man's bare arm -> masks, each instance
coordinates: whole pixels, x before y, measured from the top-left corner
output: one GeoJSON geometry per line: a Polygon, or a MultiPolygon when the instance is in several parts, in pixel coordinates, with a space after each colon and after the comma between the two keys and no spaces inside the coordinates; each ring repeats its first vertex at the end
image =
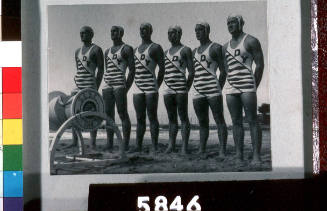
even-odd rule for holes
{"type": "Polygon", "coordinates": [[[211,54],[210,56],[217,62],[219,69],[220,72],[219,77],[219,84],[222,90],[225,84],[227,74],[226,73],[225,68],[223,55],[222,46],[218,44],[214,44],[212,47],[213,48],[211,52],[209,53],[211,54]]]}
{"type": "Polygon", "coordinates": [[[79,49],[77,49],[74,54],[74,61],[75,59],[76,68],[77,70],[78,64],[77,62],[78,54],[79,49]]]}
{"type": "Polygon", "coordinates": [[[220,47],[220,51],[219,58],[218,58],[220,62],[218,62],[220,72],[219,79],[219,83],[222,90],[224,86],[226,81],[227,75],[227,64],[225,62],[225,52],[223,47],[220,47]]]}
{"type": "Polygon", "coordinates": [[[103,53],[101,48],[99,47],[96,52],[97,66],[98,70],[97,71],[96,80],[97,90],[98,90],[101,84],[104,72],[104,58],[103,53]]]}
{"type": "MultiPolygon", "coordinates": [[[[77,72],[78,62],[77,61],[79,49],[78,49],[75,51],[74,58],[76,66],[76,70],[77,72]]],[[[72,89],[71,95],[74,96],[72,95],[76,94],[76,89],[74,89],[73,91],[72,89]]],[[[77,87],[75,80],[75,76],[73,79],[73,80],[76,87],[77,87]]],[[[76,75],[76,72],[75,73],[76,75]]]]}
{"type": "Polygon", "coordinates": [[[192,60],[194,58],[197,48],[196,48],[192,50],[192,60]]]}
{"type": "MultiPolygon", "coordinates": [[[[227,62],[225,58],[227,46],[227,42],[222,48],[222,64],[226,75],[226,79],[227,77],[228,67],[227,62]]],[[[222,86],[221,88],[223,88],[222,86]]],[[[226,80],[225,81],[226,83],[226,80]]]]}
{"type": "Polygon", "coordinates": [[[164,56],[164,52],[161,46],[157,44],[154,47],[154,59],[158,65],[159,66],[159,70],[157,79],[158,87],[160,87],[163,81],[164,76],[165,72],[164,56]]]}
{"type": "Polygon", "coordinates": [[[185,59],[187,63],[187,68],[189,75],[188,73],[187,86],[187,90],[189,91],[191,87],[193,82],[194,76],[195,70],[194,72],[193,55],[192,50],[188,47],[187,47],[182,51],[182,55],[185,59]]]}
{"type": "MultiPolygon", "coordinates": [[[[255,38],[253,37],[249,37],[249,44],[248,42],[249,51],[252,55],[254,59],[254,61],[256,65],[255,69],[254,74],[255,79],[256,87],[258,87],[261,81],[263,73],[264,67],[264,58],[260,42],[255,38]]],[[[246,46],[247,48],[247,45],[246,46]]]]}
{"type": "Polygon", "coordinates": [[[122,52],[122,54],[123,58],[127,60],[128,64],[129,71],[126,82],[126,91],[128,91],[132,85],[134,79],[135,73],[135,67],[134,52],[132,47],[130,46],[125,46],[122,52]]]}

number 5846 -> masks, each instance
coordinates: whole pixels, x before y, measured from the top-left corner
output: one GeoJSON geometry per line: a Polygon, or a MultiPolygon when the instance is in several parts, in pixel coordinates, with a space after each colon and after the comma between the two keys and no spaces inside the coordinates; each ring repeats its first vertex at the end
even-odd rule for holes
{"type": "MultiPolygon", "coordinates": [[[[183,210],[190,211],[201,211],[201,207],[197,200],[199,199],[199,195],[195,195],[189,203],[187,205],[185,210],[182,204],[182,200],[180,196],[176,196],[175,198],[169,206],[169,209],[168,206],[168,201],[166,197],[164,196],[158,196],[155,198],[154,205],[154,211],[185,211],[183,210]]],[[[151,209],[149,204],[150,198],[149,196],[139,196],[137,202],[137,204],[139,211],[145,210],[143,211],[153,211],[153,209],[151,209]]]]}

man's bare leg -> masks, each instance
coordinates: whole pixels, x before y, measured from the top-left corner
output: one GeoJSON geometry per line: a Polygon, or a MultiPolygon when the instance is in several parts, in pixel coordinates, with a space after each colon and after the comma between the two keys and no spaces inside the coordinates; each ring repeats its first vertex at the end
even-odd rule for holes
{"type": "Polygon", "coordinates": [[[97,130],[92,131],[90,133],[91,145],[92,149],[96,149],[96,142],[97,130]]]}
{"type": "Polygon", "coordinates": [[[149,94],[146,94],[146,108],[148,117],[150,124],[150,129],[152,145],[151,153],[155,155],[158,148],[158,144],[159,128],[159,122],[157,117],[158,99],[158,93],[153,93],[149,94]]]}
{"type": "Polygon", "coordinates": [[[186,94],[177,94],[176,96],[176,100],[177,104],[178,112],[181,122],[181,126],[182,144],[182,154],[187,154],[188,152],[188,144],[190,133],[190,124],[188,116],[188,93],[184,93],[186,94]]]}
{"type": "Polygon", "coordinates": [[[177,110],[176,99],[176,95],[174,94],[167,94],[165,95],[164,96],[164,101],[168,116],[169,122],[169,145],[165,153],[170,153],[174,151],[175,151],[176,135],[177,137],[178,129],[177,110]]]}
{"type": "Polygon", "coordinates": [[[257,99],[255,91],[250,93],[244,93],[241,95],[241,99],[243,104],[246,117],[250,127],[250,132],[252,143],[253,150],[253,154],[252,163],[255,164],[260,164],[261,162],[260,156],[262,141],[262,134],[261,129],[257,121],[257,99]]]}
{"type": "Polygon", "coordinates": [[[124,88],[117,88],[114,93],[116,101],[117,110],[119,115],[122,122],[123,140],[125,146],[125,150],[128,150],[129,146],[130,135],[131,131],[131,124],[130,119],[128,114],[127,105],[127,100],[126,89],[124,88]]]}
{"type": "Polygon", "coordinates": [[[72,131],[72,143],[65,147],[63,148],[68,148],[77,147],[78,145],[78,138],[75,130],[77,130],[73,128],[71,129],[72,131]]]}
{"type": "MultiPolygon", "coordinates": [[[[78,146],[78,140],[77,135],[75,129],[76,128],[72,128],[72,145],[71,143],[68,147],[67,145],[67,148],[74,147],[78,146]]],[[[72,97],[78,93],[79,89],[77,88],[71,91],[71,97],[72,97]]]]}
{"type": "MultiPolygon", "coordinates": [[[[102,90],[103,98],[105,106],[105,112],[114,122],[115,120],[115,98],[112,87],[107,89],[104,89],[102,90]]],[[[106,129],[107,137],[107,143],[105,149],[111,151],[113,148],[113,142],[114,134],[113,130],[109,129],[106,129]]],[[[108,126],[108,123],[105,124],[108,126]]]]}
{"type": "Polygon", "coordinates": [[[144,136],[146,129],[146,103],[145,94],[141,93],[142,94],[134,94],[133,97],[134,109],[135,107],[137,121],[136,138],[137,150],[138,152],[142,152],[142,145],[144,136]]]}
{"type": "Polygon", "coordinates": [[[199,122],[200,128],[200,145],[198,153],[200,154],[204,154],[206,150],[206,144],[208,139],[209,133],[209,112],[208,114],[209,105],[206,97],[203,97],[199,98],[193,99],[193,105],[199,122]]]}
{"type": "Polygon", "coordinates": [[[228,135],[227,128],[224,117],[223,110],[223,100],[221,95],[219,96],[213,97],[208,99],[209,105],[211,109],[213,116],[217,126],[218,132],[218,137],[220,145],[220,151],[219,156],[224,157],[226,156],[226,152],[227,136],[228,135]]]}
{"type": "Polygon", "coordinates": [[[236,151],[236,157],[237,161],[241,161],[243,160],[243,156],[244,136],[243,120],[242,113],[242,102],[239,94],[234,94],[236,95],[228,94],[230,95],[226,95],[226,99],[229,111],[231,115],[233,126],[233,135],[236,151]]]}

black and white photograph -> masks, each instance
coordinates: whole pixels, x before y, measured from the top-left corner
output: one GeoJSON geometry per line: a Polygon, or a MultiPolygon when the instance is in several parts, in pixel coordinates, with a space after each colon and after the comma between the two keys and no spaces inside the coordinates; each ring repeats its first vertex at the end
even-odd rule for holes
{"type": "Polygon", "coordinates": [[[270,84],[268,60],[268,34],[267,1],[226,1],[224,2],[156,3],[93,5],[51,5],[47,6],[48,20],[47,55],[48,65],[49,165],[51,175],[109,174],[186,173],[230,172],[272,172],[272,160],[270,114],[270,84]]]}

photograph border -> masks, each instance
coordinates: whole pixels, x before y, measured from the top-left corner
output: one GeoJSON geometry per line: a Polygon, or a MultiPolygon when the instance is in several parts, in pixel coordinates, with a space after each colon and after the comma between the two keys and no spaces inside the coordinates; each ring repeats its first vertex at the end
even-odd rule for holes
{"type": "MultiPolygon", "coordinates": [[[[75,1],[44,1],[40,4],[40,26],[41,30],[40,39],[35,41],[39,47],[41,58],[39,62],[40,74],[40,84],[41,96],[40,101],[41,121],[40,127],[41,151],[40,159],[41,163],[41,194],[43,198],[42,209],[51,210],[58,210],[58,204],[67,210],[82,210],[86,208],[88,185],[92,183],[131,183],[154,182],[175,182],[198,181],[239,180],[249,180],[303,178],[305,173],[304,158],[304,137],[302,132],[303,128],[303,106],[302,77],[301,36],[297,36],[301,33],[301,1],[267,0],[268,6],[268,65],[270,70],[271,92],[270,98],[271,106],[271,128],[272,158],[273,172],[230,172],[185,174],[181,173],[176,174],[118,175],[84,175],[51,177],[49,171],[48,142],[48,122],[47,91],[48,84],[47,79],[47,55],[43,52],[47,52],[47,5],[60,4],[64,5],[83,4],[89,4],[87,0],[75,1]],[[278,84],[273,84],[274,80],[278,80],[278,84]],[[283,70],[293,70],[287,73],[283,70]],[[285,20],[290,21],[285,25],[285,20]],[[290,44],[293,48],[287,48],[290,44]],[[281,73],[284,78],[280,78],[281,73]],[[293,87],[297,89],[288,89],[293,87]]],[[[140,3],[137,1],[102,1],[96,0],[91,4],[112,3],[140,3]]],[[[148,3],[169,3],[177,1],[144,1],[148,3]]],[[[33,55],[22,59],[26,62],[28,58],[33,60],[33,55]]],[[[26,65],[30,68],[34,65],[26,65]]],[[[33,10],[29,5],[28,9],[33,10]]]]}
{"type": "MultiPolygon", "coordinates": [[[[243,14],[245,23],[244,33],[257,38],[261,44],[264,60],[268,59],[267,10],[267,5],[266,1],[230,2],[225,1],[216,3],[175,3],[106,5],[100,6],[95,5],[57,6],[48,6],[49,42],[48,47],[49,77],[48,81],[50,126],[51,130],[50,139],[55,140],[54,134],[62,134],[53,130],[61,116],[66,116],[61,111],[60,104],[54,96],[58,94],[62,95],[64,100],[76,86],[72,79],[75,73],[75,63],[72,57],[72,53],[77,47],[81,46],[78,33],[81,26],[86,24],[93,28],[94,34],[93,42],[105,51],[112,43],[110,36],[110,26],[118,23],[125,27],[123,40],[132,46],[137,47],[140,41],[139,26],[144,20],[152,19],[153,30],[152,39],[155,43],[159,43],[165,50],[170,48],[171,44],[167,38],[168,27],[173,23],[180,25],[183,31],[181,42],[192,49],[198,47],[199,43],[194,34],[194,24],[201,20],[209,21],[210,27],[210,40],[224,46],[231,37],[226,26],[226,17],[232,13],[243,14]],[[88,11],[97,11],[96,18],[89,14],[82,15],[88,11]],[[257,14],[246,14],[251,10],[257,10],[257,14]],[[195,9],[198,14],[186,15],[195,9]],[[54,103],[59,106],[54,111],[54,103]],[[157,10],[156,17],[152,16],[157,10]],[[180,14],[183,9],[186,13],[180,14]],[[259,21],[256,16],[262,17],[259,21]],[[63,80],[62,75],[67,75],[63,80]]],[[[221,117],[228,127],[227,155],[225,159],[218,157],[218,150],[217,127],[220,121],[215,123],[212,113],[213,110],[209,109],[210,125],[210,134],[207,145],[206,159],[200,155],[196,155],[195,151],[198,147],[199,139],[199,121],[193,106],[195,90],[192,86],[188,94],[188,113],[191,126],[191,132],[189,145],[190,153],[186,159],[178,153],[167,155],[163,153],[169,141],[168,136],[168,117],[165,104],[166,82],[163,82],[158,91],[159,96],[157,109],[160,128],[158,155],[148,157],[147,153],[149,145],[150,133],[148,126],[144,141],[143,153],[139,155],[133,151],[135,147],[136,112],[133,101],[133,96],[137,90],[134,82],[127,95],[128,104],[127,108],[132,128],[130,144],[132,151],[126,153],[127,159],[131,158],[132,164],[127,164],[123,161],[114,161],[113,167],[94,168],[88,167],[88,161],[83,162],[63,163],[63,159],[55,168],[54,153],[64,156],[68,153],[73,156],[74,147],[65,147],[70,144],[71,138],[70,132],[66,133],[59,141],[57,137],[54,145],[52,140],[50,147],[51,153],[51,175],[103,174],[124,174],[181,173],[232,172],[246,172],[271,171],[270,117],[269,113],[264,118],[258,114],[258,121],[261,126],[263,136],[261,155],[262,161],[260,166],[251,164],[252,149],[250,141],[250,131],[246,119],[244,119],[245,138],[244,151],[244,160],[242,164],[235,163],[234,155],[235,151],[233,137],[231,116],[226,101],[231,86],[226,82],[221,96],[223,104],[221,117]],[[72,170],[69,166],[76,166],[77,171],[72,170]],[[151,163],[144,161],[150,159],[151,163]],[[78,166],[86,170],[81,170],[78,166]]],[[[261,110],[259,105],[269,106],[270,102],[269,77],[270,73],[266,63],[260,85],[256,93],[259,114],[261,110]]],[[[104,151],[105,137],[105,132],[101,126],[98,131],[96,148],[90,151],[88,133],[83,133],[87,153],[103,153],[103,159],[99,158],[103,164],[105,157],[116,155],[117,150],[109,153],[104,151]]],[[[103,91],[108,86],[102,80],[98,93],[105,95],[103,91]]],[[[116,123],[119,127],[121,122],[116,110],[116,123]]],[[[177,149],[182,140],[179,133],[177,139],[177,149]]],[[[222,69],[221,65],[217,71],[219,81],[222,69]]],[[[114,139],[115,149],[118,144],[119,139],[114,139]]],[[[218,134],[223,131],[219,127],[218,134]]]]}

